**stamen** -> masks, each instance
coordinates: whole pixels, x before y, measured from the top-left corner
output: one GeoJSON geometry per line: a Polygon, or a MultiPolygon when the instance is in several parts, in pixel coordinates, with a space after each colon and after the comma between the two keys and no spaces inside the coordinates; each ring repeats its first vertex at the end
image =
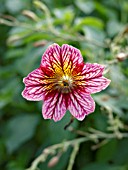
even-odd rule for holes
{"type": "Polygon", "coordinates": [[[68,82],[64,81],[63,82],[63,86],[68,87],[69,86],[68,82]]]}
{"type": "Polygon", "coordinates": [[[73,81],[71,77],[67,75],[64,75],[56,82],[55,89],[59,89],[57,90],[63,93],[69,93],[73,87],[73,81]]]}

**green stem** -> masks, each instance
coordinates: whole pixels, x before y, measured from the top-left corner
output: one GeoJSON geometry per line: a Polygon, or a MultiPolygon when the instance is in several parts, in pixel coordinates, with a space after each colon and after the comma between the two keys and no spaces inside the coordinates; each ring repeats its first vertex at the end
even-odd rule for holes
{"type": "Polygon", "coordinates": [[[74,163],[76,155],[77,155],[79,148],[79,144],[76,143],[73,148],[72,154],[71,154],[68,167],[67,170],[72,170],[73,168],[74,163]]]}
{"type": "Polygon", "coordinates": [[[57,37],[58,37],[62,38],[66,40],[79,41],[87,41],[87,42],[100,47],[105,48],[106,48],[106,45],[93,40],[89,39],[84,36],[78,35],[73,36],[65,34],[62,34],[55,29],[53,24],[52,23],[52,18],[50,14],[50,12],[46,5],[38,0],[34,0],[33,4],[34,2],[34,6],[35,5],[42,10],[45,14],[47,22],[48,27],[51,32],[57,37]]]}
{"type": "MultiPolygon", "coordinates": [[[[38,156],[33,162],[30,168],[26,170],[37,170],[37,167],[39,163],[47,161],[46,160],[48,155],[55,153],[56,150],[59,149],[63,149],[65,151],[67,150],[69,146],[76,146],[76,147],[73,151],[72,155],[74,155],[71,157],[74,157],[76,153],[77,155],[78,146],[82,143],[90,140],[95,141],[97,139],[110,139],[117,138],[117,135],[114,133],[109,134],[95,130],[95,133],[88,133],[88,136],[75,139],[68,141],[67,141],[57,144],[54,145],[46,148],[41,155],[38,156]]],[[[120,132],[122,138],[128,137],[128,133],[122,133],[120,132]]],[[[72,163],[68,163],[71,164],[70,166],[72,165],[73,167],[72,163]]]]}

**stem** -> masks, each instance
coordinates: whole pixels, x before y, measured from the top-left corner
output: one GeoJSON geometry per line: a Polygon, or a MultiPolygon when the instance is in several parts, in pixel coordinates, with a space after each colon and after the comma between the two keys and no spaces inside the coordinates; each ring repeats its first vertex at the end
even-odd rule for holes
{"type": "Polygon", "coordinates": [[[52,23],[52,20],[50,12],[46,5],[42,2],[38,0],[34,0],[34,2],[33,3],[45,13],[47,24],[50,31],[57,36],[60,35],[58,31],[56,31],[52,23]]]}
{"type": "Polygon", "coordinates": [[[95,150],[107,144],[110,140],[111,139],[104,139],[104,140],[97,144],[92,146],[91,149],[94,150],[95,150]]]}
{"type": "MultiPolygon", "coordinates": [[[[67,141],[57,144],[54,145],[46,148],[47,149],[44,149],[43,153],[36,158],[33,162],[30,168],[26,170],[37,170],[37,167],[39,163],[46,161],[48,155],[55,153],[56,150],[59,149],[63,149],[65,151],[67,150],[69,146],[75,146],[76,148],[75,147],[72,154],[73,156],[71,157],[74,157],[77,153],[78,147],[81,143],[91,140],[95,141],[97,139],[108,139],[117,138],[117,135],[114,133],[109,133],[109,134],[93,129],[91,130],[96,133],[87,133],[89,134],[85,137],[83,137],[75,139],[68,141],[67,141]]],[[[128,133],[122,133],[120,132],[122,138],[128,137],[128,133]]],[[[69,160],[70,167],[71,165],[73,166],[71,162],[69,160]]],[[[69,168],[68,170],[70,170],[69,168]]]]}
{"type": "MultiPolygon", "coordinates": [[[[32,168],[31,166],[30,170],[36,170],[39,163],[40,162],[44,162],[46,159],[47,158],[46,155],[42,155],[42,154],[38,157],[37,156],[37,160],[36,158],[35,160],[32,164],[32,168]]],[[[29,169],[28,168],[28,170],[29,170],[29,169]]]]}
{"type": "Polygon", "coordinates": [[[56,36],[62,38],[66,40],[79,41],[87,41],[87,42],[92,44],[103,48],[107,48],[105,44],[89,39],[84,36],[78,35],[73,36],[65,34],[62,34],[55,29],[53,24],[52,23],[52,18],[49,10],[46,5],[38,0],[35,0],[34,3],[37,7],[41,9],[45,14],[48,27],[51,32],[56,36]]]}
{"type": "Polygon", "coordinates": [[[66,130],[73,122],[74,121],[74,117],[72,115],[69,123],[65,125],[64,129],[66,130]]]}
{"type": "Polygon", "coordinates": [[[34,30],[36,29],[32,27],[32,26],[25,23],[24,23],[17,21],[18,20],[11,22],[13,21],[9,21],[2,18],[0,18],[0,24],[1,24],[13,27],[21,27],[35,31],[36,31],[38,30],[34,30]]]}
{"type": "Polygon", "coordinates": [[[72,154],[71,154],[68,167],[67,170],[72,170],[74,164],[75,158],[78,152],[79,148],[79,144],[76,143],[73,148],[72,154]]]}

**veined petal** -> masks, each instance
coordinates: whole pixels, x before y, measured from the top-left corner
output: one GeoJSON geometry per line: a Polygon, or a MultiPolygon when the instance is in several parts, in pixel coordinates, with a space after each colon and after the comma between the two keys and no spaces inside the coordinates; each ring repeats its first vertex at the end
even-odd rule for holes
{"type": "Polygon", "coordinates": [[[71,60],[73,63],[73,64],[78,63],[82,63],[83,62],[83,58],[81,54],[80,50],[79,50],[76,48],[70,45],[65,44],[63,45],[62,45],[61,49],[61,53],[63,62],[71,60]]]}
{"type": "Polygon", "coordinates": [[[85,88],[86,92],[91,93],[92,93],[101,92],[99,91],[106,89],[104,88],[108,88],[106,87],[110,84],[111,80],[108,79],[102,76],[102,77],[90,79],[90,80],[85,81],[85,88]]]}
{"type": "Polygon", "coordinates": [[[79,50],[76,48],[72,46],[65,44],[63,46],[62,44],[61,50],[61,54],[63,70],[66,72],[68,72],[70,70],[74,71],[74,69],[77,70],[77,74],[80,70],[81,72],[81,65],[83,69],[83,58],[81,54],[80,50],[79,50]]]}
{"type": "Polygon", "coordinates": [[[55,72],[57,68],[60,69],[61,69],[61,61],[60,63],[61,59],[61,54],[60,56],[61,52],[61,48],[58,44],[54,43],[55,44],[50,45],[43,55],[42,58],[41,63],[41,67],[44,68],[46,69],[44,70],[50,70],[54,72],[55,72]]]}
{"type": "Polygon", "coordinates": [[[42,100],[44,95],[44,93],[43,86],[41,82],[43,77],[44,77],[43,73],[39,67],[38,69],[37,69],[33,71],[29,74],[28,75],[28,76],[23,79],[23,81],[26,87],[25,88],[22,93],[22,96],[28,100],[37,101],[42,100]]]}
{"type": "Polygon", "coordinates": [[[54,119],[52,120],[57,121],[61,120],[65,113],[67,108],[67,104],[66,95],[65,97],[62,93],[58,93],[55,91],[56,92],[52,92],[46,95],[44,101],[43,107],[42,108],[42,112],[44,119],[54,119]]]}
{"type": "Polygon", "coordinates": [[[73,116],[79,120],[83,120],[87,114],[94,112],[95,107],[95,103],[90,94],[91,93],[98,92],[106,88],[110,84],[110,80],[102,76],[104,68],[105,67],[98,64],[89,64],[91,63],[84,64],[82,55],[80,51],[74,47],[69,45],[65,44],[61,47],[57,44],[53,43],[55,44],[50,45],[43,55],[41,62],[40,67],[32,72],[25,78],[23,80],[25,87],[24,91],[22,93],[23,97],[29,100],[37,101],[40,100],[45,100],[42,108],[42,112],[44,119],[52,119],[55,121],[61,120],[65,113],[68,108],[73,116]]]}
{"type": "Polygon", "coordinates": [[[94,64],[89,63],[85,64],[82,71],[82,76],[83,74],[84,79],[89,79],[96,78],[102,76],[104,70],[104,66],[100,65],[96,63],[94,64]]]}
{"type": "Polygon", "coordinates": [[[77,84],[81,86],[84,86],[86,92],[89,93],[93,93],[100,92],[100,91],[105,89],[110,83],[110,80],[102,76],[104,70],[104,66],[94,63],[96,64],[93,64],[87,63],[83,68],[82,75],[77,77],[77,84]]]}
{"type": "Polygon", "coordinates": [[[79,120],[83,120],[87,114],[88,115],[90,113],[94,112],[95,107],[95,103],[91,96],[89,96],[91,95],[87,93],[84,91],[80,90],[76,90],[70,94],[69,99],[70,97],[68,109],[74,117],[78,119],[79,120]]]}
{"type": "Polygon", "coordinates": [[[53,43],[55,44],[50,45],[42,57],[41,64],[42,69],[44,68],[47,72],[47,70],[49,71],[50,70],[57,74],[61,76],[64,73],[69,73],[74,71],[74,69],[78,71],[75,71],[78,73],[80,68],[80,72],[82,69],[84,64],[83,62],[83,58],[81,54],[80,50],[79,50],[72,46],[65,44],[61,47],[57,44],[53,43]]]}

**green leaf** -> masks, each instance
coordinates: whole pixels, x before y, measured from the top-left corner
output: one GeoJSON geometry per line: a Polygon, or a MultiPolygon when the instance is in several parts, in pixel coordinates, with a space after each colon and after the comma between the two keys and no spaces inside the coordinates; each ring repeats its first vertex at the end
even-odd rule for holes
{"type": "Polygon", "coordinates": [[[8,103],[12,102],[12,99],[14,95],[16,89],[19,84],[19,82],[17,78],[11,78],[11,82],[8,80],[3,88],[0,89],[0,94],[1,92],[0,99],[0,108],[2,108],[8,104],[8,103]],[[13,91],[11,90],[14,89],[13,91]]]}
{"type": "Polygon", "coordinates": [[[35,130],[39,120],[39,117],[36,115],[28,115],[22,114],[24,115],[20,115],[16,116],[10,120],[9,121],[7,125],[6,134],[5,132],[6,138],[6,142],[5,142],[7,149],[8,152],[11,153],[18,149],[22,144],[32,138],[35,132],[35,130]]]}
{"type": "Polygon", "coordinates": [[[120,92],[121,92],[121,95],[123,92],[124,95],[128,95],[128,87],[127,89],[128,80],[123,73],[121,69],[118,65],[112,65],[110,66],[109,66],[111,71],[110,72],[110,78],[112,81],[111,82],[111,86],[116,89],[120,92]]]}
{"type": "Polygon", "coordinates": [[[72,19],[73,21],[74,15],[74,9],[73,8],[69,6],[69,8],[68,6],[65,10],[65,8],[59,9],[58,8],[54,9],[54,13],[56,17],[57,18],[61,20],[59,21],[63,21],[60,23],[66,24],[68,23],[64,23],[64,21],[67,22],[71,23],[72,19]]]}
{"type": "Polygon", "coordinates": [[[125,166],[109,165],[110,164],[100,163],[93,163],[91,164],[90,164],[84,168],[80,169],[81,170],[127,170],[127,167],[125,166]]]}
{"type": "Polygon", "coordinates": [[[13,74],[15,74],[15,70],[16,71],[14,67],[12,66],[14,65],[6,65],[8,66],[0,67],[0,79],[2,80],[10,78],[8,77],[13,77],[13,74]]]}
{"type": "Polygon", "coordinates": [[[110,161],[113,157],[115,154],[117,147],[117,140],[115,139],[113,139],[110,141],[105,145],[100,148],[97,152],[97,156],[95,157],[97,157],[97,161],[100,162],[104,163],[110,161]],[[108,153],[109,150],[109,155],[108,153]]]}
{"type": "Polygon", "coordinates": [[[44,51],[45,47],[45,45],[42,49],[42,47],[37,48],[33,48],[32,44],[30,44],[26,47],[25,51],[26,50],[24,54],[25,57],[20,58],[20,59],[15,62],[15,68],[17,68],[18,72],[22,74],[24,76],[25,76],[31,71],[34,69],[37,69],[35,68],[39,67],[41,59],[41,57],[44,51]]]}
{"type": "Polygon", "coordinates": [[[23,2],[20,0],[13,0],[9,1],[11,0],[6,0],[6,6],[8,10],[12,13],[16,13],[20,11],[22,8],[23,10],[23,2]]]}
{"type": "Polygon", "coordinates": [[[19,48],[15,49],[10,49],[10,50],[6,52],[5,57],[7,59],[12,59],[22,57],[24,54],[24,48],[19,48]]]}
{"type": "Polygon", "coordinates": [[[83,26],[83,28],[82,28],[84,32],[86,38],[92,40],[93,41],[94,39],[95,43],[97,40],[98,42],[100,42],[98,41],[103,42],[105,38],[105,33],[97,28],[96,27],[88,26],[83,26]]]}
{"type": "MultiPolygon", "coordinates": [[[[52,143],[59,143],[59,142],[64,140],[65,138],[66,140],[70,139],[75,138],[73,137],[77,135],[73,134],[70,132],[66,130],[64,130],[64,128],[70,121],[71,116],[68,110],[65,115],[61,121],[55,123],[54,121],[50,121],[49,128],[50,137],[49,135],[50,141],[52,141],[52,143]]],[[[78,122],[76,121],[73,122],[73,126],[74,126],[76,127],[78,122]]]]}
{"type": "Polygon", "coordinates": [[[118,97],[115,99],[116,98],[109,95],[101,93],[102,94],[98,94],[94,95],[94,98],[97,103],[101,106],[105,107],[106,108],[110,108],[111,110],[112,111],[118,115],[122,117],[123,116],[123,112],[120,106],[120,104],[118,106],[119,101],[120,102],[120,98],[118,97]]]}
{"type": "MultiPolygon", "coordinates": [[[[7,155],[6,154],[6,150],[3,138],[1,138],[0,143],[0,158],[1,162],[6,160],[7,155]]],[[[1,134],[1,133],[0,132],[0,134],[1,134]]]]}
{"type": "Polygon", "coordinates": [[[94,5],[93,1],[85,0],[76,0],[75,3],[80,10],[86,14],[90,14],[94,9],[94,5]]]}
{"type": "Polygon", "coordinates": [[[113,20],[117,19],[117,12],[112,8],[111,8],[104,4],[100,2],[96,1],[94,2],[96,11],[99,13],[101,18],[105,19],[106,22],[108,19],[113,19],[113,20]]]}
{"type": "Polygon", "coordinates": [[[74,29],[79,30],[77,29],[81,29],[82,26],[89,26],[96,27],[100,29],[103,29],[104,25],[102,21],[103,20],[98,19],[100,18],[92,17],[86,17],[84,18],[78,18],[75,20],[75,24],[74,29]]]}
{"type": "Polygon", "coordinates": [[[128,162],[128,151],[127,146],[128,142],[128,138],[124,139],[122,139],[119,143],[116,151],[114,156],[113,161],[117,164],[127,164],[128,162]]]}
{"type": "Polygon", "coordinates": [[[6,170],[23,170],[23,166],[22,168],[15,160],[13,161],[8,162],[6,166],[6,170]]]}
{"type": "Polygon", "coordinates": [[[107,31],[110,37],[111,37],[117,34],[124,28],[123,24],[122,24],[115,20],[110,20],[107,24],[107,31]]]}
{"type": "Polygon", "coordinates": [[[30,0],[24,1],[26,0],[13,0],[9,1],[11,0],[7,0],[5,1],[6,9],[7,9],[9,13],[15,14],[19,12],[27,6],[29,6],[31,2],[30,0]]]}

